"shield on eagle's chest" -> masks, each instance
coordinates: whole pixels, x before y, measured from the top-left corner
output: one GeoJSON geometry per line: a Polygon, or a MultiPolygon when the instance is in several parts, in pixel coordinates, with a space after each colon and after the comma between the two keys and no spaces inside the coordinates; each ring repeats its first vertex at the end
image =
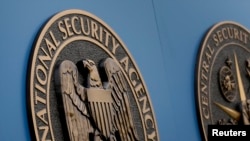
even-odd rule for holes
{"type": "Polygon", "coordinates": [[[110,136],[113,126],[112,127],[113,115],[112,104],[113,102],[111,92],[110,90],[107,90],[95,88],[91,88],[87,89],[87,97],[89,110],[92,117],[97,127],[104,136],[108,138],[110,136]]]}

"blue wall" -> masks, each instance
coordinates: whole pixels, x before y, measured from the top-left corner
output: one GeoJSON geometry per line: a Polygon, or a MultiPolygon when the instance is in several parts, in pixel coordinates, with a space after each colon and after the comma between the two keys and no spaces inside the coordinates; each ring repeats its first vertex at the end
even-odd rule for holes
{"type": "Polygon", "coordinates": [[[97,2],[77,1],[51,1],[47,0],[39,1],[16,1],[10,0],[1,2],[0,9],[0,67],[0,85],[0,141],[11,141],[13,140],[26,141],[30,140],[26,107],[26,75],[29,55],[36,36],[41,26],[53,15],[58,12],[68,9],[81,9],[90,12],[105,21],[120,37],[126,45],[137,63],[146,83],[153,105],[157,120],[160,138],[163,141],[182,141],[184,140],[197,141],[201,140],[197,121],[195,100],[194,85],[195,69],[196,57],[200,43],[206,31],[214,24],[220,21],[227,20],[232,20],[240,23],[246,27],[250,27],[250,2],[247,0],[236,1],[238,0],[216,1],[218,0],[202,1],[194,0],[190,1],[168,0],[152,1],[148,0],[140,1],[101,1],[97,2]]]}
{"type": "Polygon", "coordinates": [[[194,83],[195,75],[196,59],[199,48],[204,36],[209,28],[218,22],[223,21],[235,21],[240,23],[246,27],[250,28],[250,17],[249,15],[250,11],[249,7],[250,5],[250,1],[244,0],[239,1],[235,0],[220,1],[216,0],[203,1],[199,0],[183,1],[177,0],[173,1],[169,0],[163,1],[153,3],[156,10],[156,16],[161,46],[164,57],[164,69],[166,76],[166,81],[165,79],[167,90],[158,97],[162,97],[161,106],[157,107],[156,113],[161,113],[162,109],[161,107],[169,106],[164,114],[157,114],[159,120],[161,136],[163,140],[178,141],[188,140],[193,141],[197,141],[201,140],[196,112],[194,83]],[[168,99],[169,101],[168,105],[164,104],[164,99],[168,99]]]}

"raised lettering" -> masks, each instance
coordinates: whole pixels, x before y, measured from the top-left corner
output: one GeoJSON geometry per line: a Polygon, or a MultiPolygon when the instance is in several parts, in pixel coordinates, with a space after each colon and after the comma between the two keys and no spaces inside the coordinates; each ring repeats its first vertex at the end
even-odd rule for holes
{"type": "Polygon", "coordinates": [[[145,124],[147,129],[151,128],[155,128],[155,127],[152,116],[150,114],[146,114],[144,117],[145,121],[145,124]]]}
{"type": "Polygon", "coordinates": [[[208,94],[207,91],[207,85],[205,83],[201,82],[201,91],[206,94],[208,94]]]}
{"type": "Polygon", "coordinates": [[[46,104],[46,100],[43,98],[39,96],[38,95],[36,90],[35,93],[35,104],[38,104],[38,102],[45,104],[46,104]]]}
{"type": "Polygon", "coordinates": [[[142,113],[146,113],[147,112],[151,110],[149,109],[151,108],[147,107],[147,98],[148,97],[144,96],[140,98],[139,97],[139,101],[143,103],[142,113]]]}
{"type": "Polygon", "coordinates": [[[72,28],[74,32],[74,33],[79,34],[81,34],[81,31],[77,30],[75,25],[77,24],[74,22],[79,22],[79,18],[75,16],[74,17],[73,16],[71,20],[72,24],[72,28]]]}
{"type": "Polygon", "coordinates": [[[104,29],[103,31],[106,33],[105,42],[105,46],[108,47],[109,43],[109,39],[111,36],[111,35],[108,31],[104,29]]]}
{"type": "Polygon", "coordinates": [[[58,47],[60,43],[60,41],[57,41],[52,31],[49,32],[49,33],[53,42],[56,47],[58,47]]]}
{"type": "Polygon", "coordinates": [[[38,65],[36,68],[36,77],[38,81],[41,85],[45,85],[47,82],[47,74],[45,69],[42,65],[38,65]]]}
{"type": "Polygon", "coordinates": [[[219,45],[219,41],[216,35],[217,34],[213,34],[213,40],[215,41],[215,45],[218,46],[219,45]]]}
{"type": "Polygon", "coordinates": [[[130,68],[129,71],[129,76],[131,83],[132,81],[132,83],[134,87],[137,83],[137,81],[135,81],[140,79],[139,78],[139,77],[135,69],[134,68],[130,68]],[[136,77],[133,77],[133,73],[134,75],[136,77]],[[134,79],[132,78],[136,78],[137,79],[136,80],[134,79]]]}
{"type": "Polygon", "coordinates": [[[234,30],[234,38],[238,40],[240,40],[239,33],[238,29],[234,28],[233,32],[234,30]]]}
{"type": "Polygon", "coordinates": [[[216,32],[217,34],[217,36],[219,40],[219,42],[222,42],[223,40],[223,38],[220,30],[216,32]]]}
{"type": "Polygon", "coordinates": [[[92,21],[91,22],[91,35],[92,37],[97,39],[98,40],[99,40],[98,33],[97,34],[98,27],[96,22],[92,21]]]}
{"type": "Polygon", "coordinates": [[[68,35],[67,37],[67,32],[65,28],[62,26],[64,25],[62,21],[59,21],[58,23],[58,27],[61,32],[64,33],[63,38],[64,40],[67,39],[68,35]]]}
{"type": "Polygon", "coordinates": [[[67,22],[71,19],[67,18],[66,19],[65,17],[64,22],[67,32],[68,37],[72,36],[73,35],[74,35],[72,31],[69,29],[73,26],[67,22]]]}
{"type": "Polygon", "coordinates": [[[207,72],[208,72],[209,66],[206,61],[203,61],[202,66],[203,69],[207,72]]]}
{"type": "Polygon", "coordinates": [[[42,136],[41,141],[52,141],[47,139],[46,139],[48,132],[49,129],[48,126],[41,126],[40,125],[39,130],[43,130],[43,132],[42,136]]]}
{"type": "Polygon", "coordinates": [[[49,55],[42,46],[41,49],[44,53],[45,55],[46,56],[42,55],[44,56],[40,55],[38,57],[40,61],[47,70],[48,70],[48,67],[44,61],[50,61],[51,60],[51,56],[49,56],[49,55]]]}
{"type": "Polygon", "coordinates": [[[123,66],[125,71],[128,72],[128,57],[126,56],[120,60],[121,65],[123,66]]]}
{"type": "Polygon", "coordinates": [[[228,39],[228,35],[226,33],[227,29],[226,28],[222,28],[222,34],[224,39],[228,39]]]}
{"type": "Polygon", "coordinates": [[[53,56],[52,51],[54,50],[55,51],[56,50],[56,46],[52,43],[46,38],[45,37],[45,41],[48,49],[51,57],[53,56]]]}
{"type": "Polygon", "coordinates": [[[45,114],[47,114],[47,112],[45,108],[43,108],[43,109],[37,112],[37,115],[41,121],[42,120],[45,124],[48,124],[48,122],[47,122],[45,114]]]}
{"type": "Polygon", "coordinates": [[[119,43],[116,43],[116,41],[114,37],[112,37],[113,46],[112,51],[113,54],[115,54],[116,50],[120,45],[119,43]]]}
{"type": "Polygon", "coordinates": [[[82,17],[80,18],[80,21],[81,21],[81,29],[82,29],[82,31],[85,35],[90,35],[90,22],[89,22],[89,19],[86,19],[86,24],[85,25],[82,17]],[[85,26],[86,25],[86,26],[85,26]]]}
{"type": "Polygon", "coordinates": [[[46,90],[38,84],[36,82],[35,87],[35,88],[44,94],[46,93],[46,90]]]}
{"type": "Polygon", "coordinates": [[[148,139],[151,141],[156,141],[156,132],[154,131],[150,134],[148,134],[148,139]]]}
{"type": "Polygon", "coordinates": [[[143,96],[144,92],[144,90],[142,84],[141,83],[135,87],[135,91],[137,95],[138,98],[142,96],[143,96]]]}

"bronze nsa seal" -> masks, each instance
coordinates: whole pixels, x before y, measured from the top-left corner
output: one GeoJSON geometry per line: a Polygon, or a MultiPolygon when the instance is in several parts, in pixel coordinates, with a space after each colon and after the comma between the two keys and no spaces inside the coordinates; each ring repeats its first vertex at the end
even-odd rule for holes
{"type": "Polygon", "coordinates": [[[226,21],[217,24],[212,27],[207,34],[200,49],[197,66],[196,79],[196,83],[197,103],[199,115],[201,131],[204,136],[204,140],[207,140],[208,129],[208,125],[249,125],[250,107],[250,68],[250,38],[248,29],[237,23],[226,21]]]}
{"type": "Polygon", "coordinates": [[[97,17],[87,12],[80,10],[67,10],[57,14],[50,19],[42,29],[35,43],[30,59],[30,63],[28,77],[28,102],[31,133],[36,141],[60,141],[64,140],[77,141],[132,141],[159,140],[158,132],[154,114],[146,86],[135,62],[124,44],[116,34],[110,27],[97,17]]]}

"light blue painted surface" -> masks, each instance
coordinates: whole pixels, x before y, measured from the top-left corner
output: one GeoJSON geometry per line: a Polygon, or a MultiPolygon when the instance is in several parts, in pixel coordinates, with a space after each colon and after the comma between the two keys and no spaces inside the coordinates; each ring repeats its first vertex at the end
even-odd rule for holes
{"type": "MultiPolygon", "coordinates": [[[[244,0],[240,1],[234,0],[221,1],[215,0],[203,1],[199,0],[183,1],[177,0],[173,1],[172,0],[162,1],[154,3],[156,11],[159,32],[162,50],[163,50],[167,85],[168,89],[166,96],[170,101],[171,111],[159,115],[160,124],[166,125],[159,128],[167,132],[166,134],[161,134],[162,138],[164,141],[170,138],[171,141],[185,141],[183,140],[197,141],[201,140],[198,124],[198,119],[196,113],[194,81],[195,77],[196,58],[200,45],[207,30],[213,25],[218,22],[226,20],[235,21],[240,23],[246,27],[250,28],[250,24],[249,11],[250,1],[244,0]],[[174,130],[168,129],[167,127],[170,122],[174,122],[170,125],[174,126],[174,130]],[[168,114],[174,114],[170,119],[168,118],[168,114]],[[163,118],[170,120],[164,122],[163,118]]],[[[162,109],[157,109],[159,114],[162,109]]]]}
{"type": "Polygon", "coordinates": [[[28,62],[28,58],[36,35],[43,24],[52,16],[56,13],[68,9],[81,9],[90,12],[105,21],[120,37],[126,45],[137,63],[146,83],[153,105],[158,125],[159,133],[161,141],[182,141],[186,140],[195,141],[200,141],[200,137],[199,132],[195,106],[194,81],[194,76],[196,58],[197,52],[201,41],[207,29],[217,22],[224,20],[233,20],[242,24],[247,27],[250,27],[249,8],[250,2],[246,0],[239,1],[235,0],[219,1],[215,0],[205,1],[191,0],[193,1],[174,1],[170,0],[152,1],[104,1],[93,2],[81,1],[51,1],[47,0],[39,1],[14,1],[13,0],[1,2],[0,9],[0,67],[1,65],[0,74],[1,78],[0,83],[0,141],[26,141],[30,140],[26,110],[26,74],[28,62]]]}

